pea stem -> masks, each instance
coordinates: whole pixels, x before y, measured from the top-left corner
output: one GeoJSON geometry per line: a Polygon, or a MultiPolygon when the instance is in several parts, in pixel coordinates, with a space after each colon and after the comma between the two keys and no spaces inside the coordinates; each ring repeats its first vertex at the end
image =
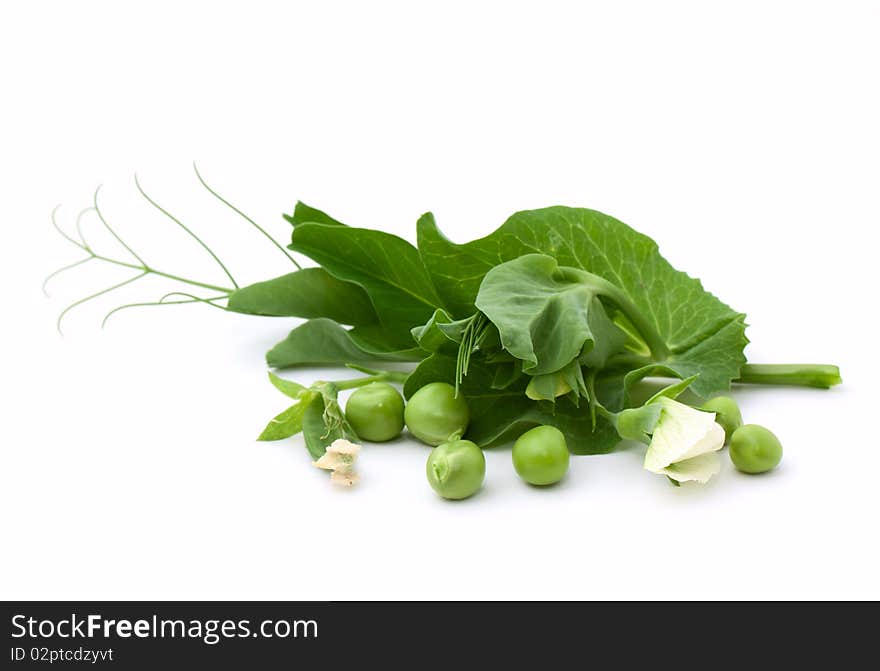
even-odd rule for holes
{"type": "Polygon", "coordinates": [[[376,371],[372,374],[359,378],[337,381],[332,383],[339,391],[362,387],[373,382],[383,381],[403,384],[408,376],[408,373],[392,371],[376,371]]]}
{"type": "Polygon", "coordinates": [[[133,264],[111,258],[95,253],[91,253],[91,258],[124,267],[139,270],[193,286],[227,294],[231,294],[234,290],[227,287],[222,287],[193,280],[184,277],[169,273],[144,265],[133,264]]]}
{"type": "Polygon", "coordinates": [[[601,277],[580,269],[563,269],[563,274],[574,274],[572,279],[592,286],[596,293],[611,300],[629,320],[650,350],[651,356],[656,362],[663,362],[669,355],[669,349],[664,339],[651,322],[632,301],[623,290],[601,277]]]}
{"type": "Polygon", "coordinates": [[[642,313],[636,305],[617,287],[611,283],[603,281],[603,294],[616,303],[619,308],[641,335],[648,347],[654,360],[660,362],[666,359],[670,353],[665,341],[652,324],[642,313]]]}
{"type": "Polygon", "coordinates": [[[841,383],[842,381],[838,367],[834,365],[818,364],[746,364],[742,367],[739,378],[735,382],[747,384],[765,384],[812,387],[826,389],[841,383]]]}

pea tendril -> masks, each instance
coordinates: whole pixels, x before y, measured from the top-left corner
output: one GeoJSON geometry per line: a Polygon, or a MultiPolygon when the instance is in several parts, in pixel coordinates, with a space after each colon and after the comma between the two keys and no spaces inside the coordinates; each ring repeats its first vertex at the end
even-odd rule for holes
{"type": "MultiPolygon", "coordinates": [[[[201,303],[226,310],[227,307],[217,304],[239,289],[239,285],[226,265],[212,249],[191,229],[148,195],[135,174],[134,180],[137,190],[148,203],[171,220],[202,247],[220,267],[232,285],[232,289],[158,269],[148,264],[142,256],[129,245],[109,222],[102,211],[99,202],[100,186],[95,190],[91,205],[78,213],[75,221],[76,237],[65,231],[58,223],[57,216],[60,205],[55,207],[51,214],[52,225],[64,239],[88,255],[54,271],[47,276],[42,284],[43,292],[48,297],[48,283],[59,275],[94,260],[128,269],[139,271],[137,275],[73,302],[60,312],[56,326],[61,333],[61,323],[68,313],[78,306],[130,284],[148,275],[152,275],[220,294],[215,296],[202,297],[180,292],[173,292],[156,301],[137,301],[118,306],[107,313],[102,321],[102,328],[112,315],[124,309],[139,307],[201,303]],[[88,213],[94,213],[105,229],[132,256],[133,262],[105,255],[95,251],[84,234],[82,220],[88,213]],[[166,300],[173,295],[182,296],[182,300],[166,300]]],[[[259,224],[209,186],[193,163],[193,168],[200,183],[210,194],[253,226],[290,260],[297,268],[301,268],[298,262],[259,224]]]]}
{"type": "Polygon", "coordinates": [[[301,266],[286,249],[255,221],[209,186],[203,178],[194,161],[193,166],[196,176],[204,188],[213,196],[244,219],[249,223],[264,236],[299,269],[303,269],[301,266]]]}
{"type": "MultiPolygon", "coordinates": [[[[144,190],[141,185],[136,174],[134,178],[136,187],[143,197],[160,212],[170,219],[200,244],[218,264],[232,283],[236,290],[240,287],[226,266],[206,243],[199,238],[191,229],[152,199],[144,190]]],[[[146,265],[142,260],[142,265],[146,265]]]]}

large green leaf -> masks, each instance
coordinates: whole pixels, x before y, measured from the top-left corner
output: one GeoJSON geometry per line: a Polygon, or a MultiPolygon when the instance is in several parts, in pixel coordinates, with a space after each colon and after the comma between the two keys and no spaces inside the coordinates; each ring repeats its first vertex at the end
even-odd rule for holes
{"type": "Polygon", "coordinates": [[[591,274],[578,269],[560,267],[552,256],[538,254],[528,254],[496,266],[487,273],[479,289],[476,305],[499,330],[501,342],[505,349],[523,362],[523,372],[536,376],[559,371],[581,356],[587,356],[598,342],[604,349],[621,347],[626,338],[607,315],[599,298],[602,288],[591,274]]]}
{"type": "Polygon", "coordinates": [[[435,287],[447,310],[455,318],[466,318],[475,312],[475,301],[480,284],[486,273],[497,264],[536,250],[522,251],[518,245],[515,252],[503,256],[499,254],[493,259],[471,246],[488,238],[461,245],[454,244],[445,237],[438,228],[433,214],[429,212],[423,215],[417,222],[418,251],[435,287]]]}
{"type": "Polygon", "coordinates": [[[379,231],[326,224],[302,223],[295,227],[290,248],[309,256],[336,278],[359,285],[369,296],[380,322],[389,333],[408,334],[412,327],[426,322],[442,303],[422,262],[418,250],[402,238],[379,231]]]}
{"type": "Polygon", "coordinates": [[[530,421],[534,425],[553,425],[564,434],[570,452],[581,455],[610,453],[620,443],[621,439],[612,425],[601,417],[597,418],[594,426],[589,410],[583,406],[577,407],[565,398],[553,404],[537,404],[520,420],[526,427],[530,421]]]}
{"type": "Polygon", "coordinates": [[[357,325],[378,323],[378,318],[369,298],[362,288],[356,284],[339,280],[322,268],[308,268],[241,288],[230,295],[228,309],[242,313],[269,316],[290,316],[306,318],[327,318],[343,324],[357,325]]]}
{"type": "Polygon", "coordinates": [[[294,226],[309,222],[326,224],[331,225],[344,226],[344,224],[326,214],[326,213],[310,206],[298,200],[295,207],[292,215],[283,214],[283,217],[294,226]]]}
{"type": "Polygon", "coordinates": [[[537,253],[553,256],[560,265],[579,268],[598,275],[620,288],[651,323],[669,347],[670,354],[662,363],[682,377],[698,372],[700,376],[691,388],[703,396],[729,387],[745,360],[742,351],[746,343],[744,317],[703,289],[700,281],[674,269],[660,254],[655,242],[614,218],[592,210],[558,206],[513,214],[499,229],[486,237],[460,245],[452,243],[440,233],[432,216],[424,215],[418,222],[419,251],[441,298],[453,317],[471,314],[482,279],[494,266],[526,254],[537,253]]]}
{"type": "Polygon", "coordinates": [[[312,365],[343,365],[347,363],[366,363],[378,361],[419,361],[427,354],[416,347],[406,349],[390,349],[380,343],[389,341],[388,337],[384,339],[369,331],[370,327],[363,327],[368,335],[361,336],[361,326],[348,331],[334,321],[327,319],[312,319],[302,324],[291,332],[285,339],[274,346],[266,355],[267,362],[270,366],[278,368],[312,365]]]}

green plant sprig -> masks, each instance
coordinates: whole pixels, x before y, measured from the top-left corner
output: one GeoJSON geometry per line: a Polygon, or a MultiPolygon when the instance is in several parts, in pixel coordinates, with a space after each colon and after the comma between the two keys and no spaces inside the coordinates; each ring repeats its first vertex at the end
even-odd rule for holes
{"type": "MultiPolygon", "coordinates": [[[[48,296],[47,288],[50,281],[62,273],[95,261],[137,271],[137,275],[75,301],[64,308],[57,319],[56,326],[61,333],[61,324],[65,316],[76,307],[121,288],[149,275],[160,277],[197,288],[220,293],[216,296],[204,297],[187,294],[185,300],[166,300],[170,296],[180,292],[174,292],[155,301],[145,301],[123,304],[109,311],[102,320],[102,328],[111,316],[127,308],[202,303],[216,308],[227,309],[216,302],[224,300],[240,288],[238,283],[224,262],[194,231],[148,195],[135,174],[134,180],[136,188],[143,198],[199,244],[215,261],[230,281],[233,287],[225,287],[162,270],[148,264],[140,254],[120,236],[107,220],[98,203],[100,185],[94,193],[92,205],[80,211],[75,220],[77,239],[70,235],[59,226],[56,216],[60,206],[55,207],[51,214],[52,225],[63,238],[87,254],[87,256],[52,272],[45,279],[42,286],[43,293],[48,296]],[[118,243],[132,256],[132,262],[98,253],[88,242],[83,232],[82,221],[85,214],[94,212],[103,226],[118,243]]],[[[244,219],[274,245],[297,269],[301,269],[300,264],[258,223],[208,185],[194,162],[193,169],[200,184],[216,199],[244,219]]]]}
{"type": "Polygon", "coordinates": [[[696,397],[706,398],[729,389],[732,383],[793,385],[828,388],[841,382],[836,366],[807,364],[754,364],[746,362],[746,317],[706,291],[700,281],[670,266],[653,240],[600,211],[560,206],[517,212],[486,237],[456,245],[441,232],[430,212],[417,220],[417,244],[382,231],[350,227],[321,211],[299,202],[286,220],[293,226],[290,243],[286,250],[252,219],[212,189],[193,165],[198,180],[209,193],[250,223],[297,267],[297,271],[241,288],[226,265],[191,229],[136,186],[143,197],[202,246],[229,279],[229,288],[154,269],[110,227],[100,210],[96,191],[92,208],[113,237],[130,253],[132,261],[98,255],[83,238],[80,213],[75,224],[79,241],[56,226],[60,234],[89,255],[51,274],[49,278],[97,259],[136,271],[137,275],[67,306],[58,321],[76,306],[153,273],[210,293],[207,297],[176,291],[157,301],[134,303],[114,309],[105,319],[124,308],[201,302],[216,308],[245,314],[306,319],[266,354],[270,368],[351,365],[365,377],[303,386],[272,376],[270,380],[296,402],[269,423],[259,439],[272,440],[303,432],[311,456],[318,458],[334,437],[356,438],[337,403],[338,392],[382,380],[402,383],[407,399],[430,382],[450,383],[469,405],[470,421],[465,438],[483,446],[505,441],[539,423],[559,428],[573,453],[594,454],[612,451],[621,438],[614,419],[637,402],[648,378],[685,380],[696,397]],[[416,363],[409,374],[362,368],[382,361],[416,363]],[[287,249],[304,254],[319,266],[302,269],[287,249]]]}

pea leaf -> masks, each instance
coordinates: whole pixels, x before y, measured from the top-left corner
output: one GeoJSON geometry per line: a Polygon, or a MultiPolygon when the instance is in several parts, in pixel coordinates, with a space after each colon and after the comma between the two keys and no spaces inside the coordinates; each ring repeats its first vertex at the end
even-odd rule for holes
{"type": "MultiPolygon", "coordinates": [[[[559,399],[554,403],[538,403],[527,418],[539,424],[552,424],[565,434],[569,450],[575,454],[603,454],[612,451],[621,440],[612,424],[601,416],[594,418],[585,404],[575,405],[568,397],[559,399]]],[[[620,374],[616,372],[601,372],[594,383],[596,397],[601,401],[602,405],[613,412],[621,410],[624,404],[623,386],[620,374]]]]}
{"type": "Polygon", "coordinates": [[[284,214],[283,217],[294,226],[304,223],[309,222],[319,223],[331,225],[344,226],[344,224],[331,217],[322,211],[307,205],[301,201],[298,201],[295,206],[293,214],[291,215],[284,214]]]}
{"type": "Polygon", "coordinates": [[[497,264],[531,252],[544,250],[533,249],[525,250],[520,244],[508,254],[503,255],[497,250],[492,250],[488,244],[486,250],[474,248],[474,244],[490,239],[486,238],[462,245],[454,244],[445,237],[438,228],[433,214],[429,212],[421,216],[417,223],[417,234],[418,248],[421,258],[446,309],[455,318],[464,318],[474,313],[475,307],[474,302],[481,282],[486,273],[497,264]]]}
{"type": "Polygon", "coordinates": [[[739,314],[733,319],[721,325],[716,331],[705,331],[702,340],[694,341],[685,348],[674,348],[670,358],[663,363],[678,372],[678,377],[684,379],[695,375],[699,376],[689,388],[699,396],[704,397],[716,392],[729,389],[730,381],[738,378],[740,369],[746,362],[743,350],[749,341],[745,334],[745,315],[739,314]]]}
{"type": "Polygon", "coordinates": [[[504,348],[523,362],[523,372],[537,376],[562,370],[582,355],[587,356],[598,342],[604,350],[622,347],[626,336],[612,323],[599,299],[602,288],[592,281],[593,276],[577,269],[560,267],[553,257],[540,254],[528,254],[496,266],[485,275],[476,298],[476,305],[498,328],[504,348]]]}
{"type": "Polygon", "coordinates": [[[675,399],[695,381],[696,377],[690,377],[660,390],[639,407],[622,410],[616,417],[614,421],[618,434],[624,438],[650,444],[650,437],[661,417],[662,405],[658,400],[665,398],[675,399]]]}
{"type": "Polygon", "coordinates": [[[540,404],[519,420],[526,424],[530,422],[534,425],[553,425],[565,435],[569,451],[578,455],[601,454],[611,452],[621,440],[613,426],[603,418],[597,418],[594,426],[590,413],[582,406],[575,406],[568,398],[557,400],[555,404],[540,404]]]}
{"type": "Polygon", "coordinates": [[[270,371],[268,374],[270,382],[280,391],[291,398],[298,399],[307,389],[306,387],[296,382],[279,377],[270,371]]]}
{"type": "Polygon", "coordinates": [[[313,401],[317,394],[311,391],[307,391],[300,395],[298,402],[294,404],[271,420],[260,435],[257,440],[262,441],[273,441],[291,437],[303,430],[303,420],[306,409],[313,401]]]}
{"type": "Polygon", "coordinates": [[[526,389],[526,395],[530,398],[536,400],[546,400],[553,401],[557,398],[569,393],[574,393],[574,399],[581,397],[587,397],[588,393],[581,366],[578,360],[573,360],[559,370],[552,373],[546,373],[534,376],[530,380],[526,389]]]}
{"type": "Polygon", "coordinates": [[[441,349],[451,350],[457,348],[457,344],[441,329],[441,325],[447,325],[453,321],[445,310],[438,308],[426,323],[412,328],[411,333],[413,338],[421,348],[427,351],[435,352],[441,349]]]}
{"type": "Polygon", "coordinates": [[[412,328],[411,333],[413,338],[420,347],[427,352],[433,352],[442,351],[448,353],[457,351],[462,340],[463,333],[469,322],[469,318],[453,321],[446,311],[442,309],[437,309],[426,324],[412,328]]]}
{"type": "Polygon", "coordinates": [[[446,354],[434,353],[422,360],[414,369],[407,378],[403,386],[404,398],[408,401],[413,394],[424,386],[432,382],[446,382],[454,385],[456,363],[454,358],[446,354]]]}
{"type": "Polygon", "coordinates": [[[437,308],[443,305],[421,260],[418,250],[402,238],[379,231],[316,223],[300,223],[294,230],[290,248],[307,255],[338,279],[359,285],[369,297],[381,323],[389,333],[408,335],[412,327],[426,322],[437,308]]]}
{"type": "Polygon", "coordinates": [[[394,341],[388,336],[382,337],[380,333],[369,327],[357,327],[348,331],[331,319],[312,319],[295,328],[285,339],[274,346],[266,355],[268,365],[275,368],[285,368],[310,365],[342,365],[348,363],[366,363],[378,361],[419,361],[425,356],[424,352],[416,347],[402,348],[382,344],[394,341]]]}
{"type": "Polygon", "coordinates": [[[522,374],[521,363],[518,359],[510,362],[506,361],[499,362],[494,365],[494,377],[491,385],[493,389],[505,389],[521,378],[522,374]]]}
{"type": "Polygon", "coordinates": [[[655,242],[613,218],[593,210],[558,206],[513,214],[499,229],[486,237],[464,244],[454,244],[443,236],[431,215],[425,215],[418,221],[418,243],[421,257],[445,306],[455,316],[472,313],[482,279],[494,266],[526,254],[537,253],[551,255],[561,265],[579,268],[599,276],[619,287],[650,321],[669,347],[670,355],[661,363],[681,377],[699,374],[691,389],[701,396],[729,388],[730,381],[738,377],[740,368],[745,361],[742,351],[746,343],[744,317],[703,289],[700,281],[674,269],[660,254],[655,242]]]}
{"type": "Polygon", "coordinates": [[[344,324],[357,325],[378,323],[378,317],[367,295],[359,285],[339,280],[322,268],[307,268],[266,281],[255,283],[231,293],[227,306],[232,311],[249,314],[268,316],[290,316],[306,318],[327,318],[344,324]]]}

